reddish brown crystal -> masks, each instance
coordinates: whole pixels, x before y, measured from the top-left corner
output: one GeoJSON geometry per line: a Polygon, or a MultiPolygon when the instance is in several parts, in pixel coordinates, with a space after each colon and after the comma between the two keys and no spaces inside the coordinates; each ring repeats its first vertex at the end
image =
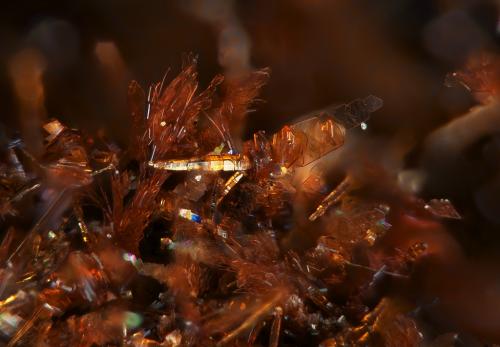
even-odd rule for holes
{"type": "Polygon", "coordinates": [[[385,255],[379,248],[389,227],[389,206],[378,198],[366,198],[356,190],[363,185],[350,174],[330,194],[328,169],[321,161],[305,179],[300,172],[306,164],[319,160],[345,143],[348,129],[365,122],[381,105],[381,100],[371,96],[318,112],[271,135],[259,131],[245,143],[241,137],[245,116],[269,74],[268,70],[259,70],[227,79],[217,76],[203,92],[198,85],[195,59],[189,55],[178,77],[153,85],[147,94],[135,81],[127,90],[132,121],[131,148],[124,152],[102,136],[90,138],[54,120],[46,124],[46,150],[39,163],[33,156],[34,169],[14,159],[19,147],[13,147],[11,161],[1,170],[1,188],[9,198],[1,201],[7,213],[28,194],[37,194],[44,214],[24,236],[13,228],[0,247],[0,258],[7,261],[1,272],[0,332],[11,345],[62,346],[70,345],[179,346],[278,346],[282,344],[365,345],[376,342],[388,345],[414,346],[419,339],[417,325],[407,314],[407,306],[388,298],[364,300],[385,277],[406,281],[414,264],[425,252],[424,245],[385,255]]]}

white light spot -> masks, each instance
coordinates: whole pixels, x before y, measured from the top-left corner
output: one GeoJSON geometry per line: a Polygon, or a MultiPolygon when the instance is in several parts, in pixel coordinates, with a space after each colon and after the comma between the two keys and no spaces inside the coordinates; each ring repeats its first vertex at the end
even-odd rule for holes
{"type": "Polygon", "coordinates": [[[363,121],[360,125],[361,129],[363,130],[367,130],[368,127],[366,123],[364,122],[363,121]]]}

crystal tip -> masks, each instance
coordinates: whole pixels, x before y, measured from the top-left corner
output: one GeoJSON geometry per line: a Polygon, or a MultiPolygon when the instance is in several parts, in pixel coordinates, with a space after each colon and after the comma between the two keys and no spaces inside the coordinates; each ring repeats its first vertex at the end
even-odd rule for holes
{"type": "Polygon", "coordinates": [[[369,95],[363,99],[363,103],[364,103],[367,109],[367,111],[371,113],[376,111],[383,107],[383,101],[382,99],[378,97],[373,95],[369,95]]]}

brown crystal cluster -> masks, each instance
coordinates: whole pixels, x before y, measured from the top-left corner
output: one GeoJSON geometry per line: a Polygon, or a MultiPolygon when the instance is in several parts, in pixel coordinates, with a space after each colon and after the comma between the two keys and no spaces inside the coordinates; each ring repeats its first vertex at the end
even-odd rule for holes
{"type": "MultiPolygon", "coordinates": [[[[351,128],[365,125],[371,113],[382,107],[381,99],[371,96],[317,113],[269,135],[261,131],[245,142],[241,138],[241,129],[251,105],[270,74],[266,69],[227,79],[217,75],[205,90],[199,90],[195,59],[189,55],[180,74],[169,83],[154,84],[146,94],[135,81],[130,84],[128,97],[133,126],[128,150],[122,150],[102,136],[90,137],[53,120],[45,124],[45,151],[39,158],[28,152],[20,139],[9,141],[2,150],[0,212],[7,226],[0,250],[0,336],[6,346],[273,346],[417,346],[423,339],[408,303],[387,295],[374,294],[382,281],[407,281],[416,260],[426,252],[426,244],[416,242],[406,249],[383,251],[376,246],[389,228],[390,204],[358,194],[364,184],[352,172],[335,181],[316,162],[342,145],[351,128]]],[[[428,204],[412,199],[413,207],[429,217],[460,218],[448,200],[434,200],[428,204]]]]}

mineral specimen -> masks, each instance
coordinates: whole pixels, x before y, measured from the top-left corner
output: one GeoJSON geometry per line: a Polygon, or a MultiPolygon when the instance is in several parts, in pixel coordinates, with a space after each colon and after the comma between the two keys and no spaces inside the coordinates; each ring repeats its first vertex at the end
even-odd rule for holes
{"type": "MultiPolygon", "coordinates": [[[[223,76],[217,76],[204,91],[199,92],[195,59],[189,55],[180,74],[169,83],[152,85],[147,95],[135,81],[129,86],[129,104],[133,127],[129,149],[124,151],[103,138],[89,137],[53,119],[43,126],[47,134],[43,156],[31,155],[19,140],[4,148],[7,160],[0,168],[1,213],[9,227],[1,245],[0,334],[7,346],[233,346],[292,345],[353,346],[375,341],[384,346],[415,346],[422,340],[407,307],[387,297],[377,305],[365,303],[362,298],[384,274],[403,281],[408,278],[408,262],[416,260],[414,249],[399,250],[399,258],[378,253],[376,265],[368,255],[391,226],[387,219],[391,210],[385,201],[371,201],[355,194],[358,186],[349,174],[330,194],[325,170],[316,165],[306,180],[295,180],[296,170],[317,161],[349,140],[349,129],[366,123],[370,114],[382,106],[381,100],[373,96],[325,110],[287,126],[270,136],[261,131],[245,142],[241,139],[239,130],[249,107],[270,74],[264,69],[225,81],[223,76]],[[34,220],[30,229],[8,217],[21,212],[34,220]],[[308,238],[309,244],[293,246],[287,241],[292,236],[308,238]],[[293,204],[301,193],[314,199],[300,207],[293,204]]],[[[457,214],[447,204],[431,202],[429,212],[457,219],[457,214]]]]}

